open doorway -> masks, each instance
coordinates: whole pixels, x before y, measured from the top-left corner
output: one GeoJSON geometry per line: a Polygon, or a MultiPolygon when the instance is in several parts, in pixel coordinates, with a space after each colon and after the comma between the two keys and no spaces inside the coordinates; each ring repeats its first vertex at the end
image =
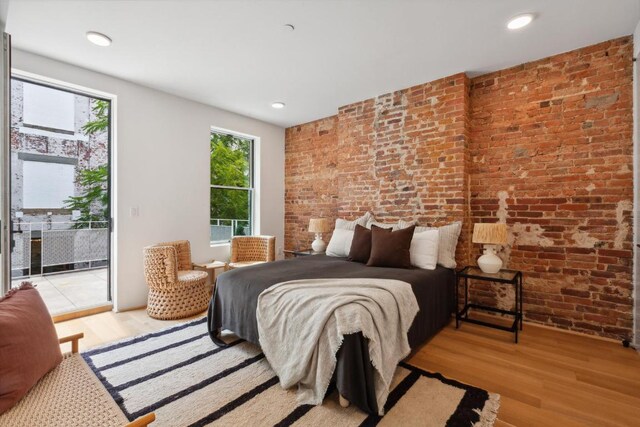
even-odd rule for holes
{"type": "Polygon", "coordinates": [[[36,285],[53,317],[111,305],[112,293],[110,280],[111,212],[110,188],[111,156],[111,101],[89,93],[75,91],[15,74],[11,79],[11,118],[10,122],[11,158],[10,205],[12,249],[11,254],[11,277],[13,287],[28,279],[36,285]]]}

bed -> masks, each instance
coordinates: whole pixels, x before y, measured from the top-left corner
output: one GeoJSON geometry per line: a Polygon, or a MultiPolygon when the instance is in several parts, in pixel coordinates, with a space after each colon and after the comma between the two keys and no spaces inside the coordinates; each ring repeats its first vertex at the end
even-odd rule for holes
{"type": "MultiPolygon", "coordinates": [[[[342,258],[315,255],[279,261],[228,271],[218,277],[215,290],[208,309],[208,329],[212,340],[219,345],[226,345],[219,337],[221,330],[226,329],[232,331],[241,338],[258,345],[258,330],[256,316],[257,299],[260,293],[274,284],[291,280],[329,278],[376,278],[401,280],[410,284],[415,295],[420,309],[408,333],[410,346],[414,350],[434,335],[448,323],[455,306],[454,279],[454,270],[438,266],[435,270],[371,267],[342,258]]],[[[369,360],[367,342],[360,332],[345,337],[337,356],[337,364],[334,376],[336,386],[341,395],[365,412],[374,413],[378,412],[372,381],[373,369],[369,360]]]]}

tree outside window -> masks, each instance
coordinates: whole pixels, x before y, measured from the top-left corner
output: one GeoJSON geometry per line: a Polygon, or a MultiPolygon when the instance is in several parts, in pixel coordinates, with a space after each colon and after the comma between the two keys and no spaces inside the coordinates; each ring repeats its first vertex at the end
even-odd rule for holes
{"type": "Polygon", "coordinates": [[[228,242],[233,235],[248,235],[252,233],[252,205],[253,187],[252,162],[253,140],[233,135],[216,132],[212,132],[210,139],[210,206],[211,242],[228,242]]]}
{"type": "MultiPolygon", "coordinates": [[[[77,182],[82,186],[83,190],[81,194],[77,196],[72,196],[65,200],[65,208],[80,212],[80,216],[75,221],[73,228],[88,228],[91,222],[105,222],[109,221],[109,201],[108,182],[109,176],[108,169],[108,165],[104,164],[97,167],[80,170],[77,177],[77,182]]],[[[92,111],[94,115],[94,119],[86,123],[82,128],[84,135],[92,135],[107,130],[109,126],[109,108],[110,102],[106,100],[94,99],[92,102],[92,111]]]]}

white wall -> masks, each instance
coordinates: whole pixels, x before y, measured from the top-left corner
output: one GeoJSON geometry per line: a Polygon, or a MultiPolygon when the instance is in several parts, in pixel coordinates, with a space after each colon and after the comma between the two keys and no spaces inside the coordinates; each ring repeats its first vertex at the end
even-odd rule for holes
{"type": "Polygon", "coordinates": [[[277,254],[281,254],[284,231],[284,129],[270,124],[164,93],[112,77],[15,49],[13,55],[13,68],[117,95],[115,171],[115,220],[116,244],[114,277],[116,282],[114,301],[117,311],[146,305],[147,289],[143,276],[142,247],[159,242],[181,239],[190,239],[194,261],[228,258],[228,245],[210,248],[209,237],[209,131],[213,126],[259,137],[259,186],[258,191],[261,203],[257,213],[257,232],[277,236],[277,254]],[[139,207],[139,217],[130,217],[131,207],[139,207]]]}

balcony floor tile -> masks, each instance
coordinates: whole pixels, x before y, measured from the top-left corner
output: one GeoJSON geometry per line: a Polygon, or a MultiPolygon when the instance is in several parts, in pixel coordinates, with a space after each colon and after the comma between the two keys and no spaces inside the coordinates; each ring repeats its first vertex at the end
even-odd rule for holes
{"type": "Polygon", "coordinates": [[[108,303],[107,298],[107,268],[93,270],[73,272],[41,276],[33,276],[29,278],[15,279],[12,283],[14,287],[19,286],[22,281],[30,281],[36,286],[51,314],[56,315],[80,310],[108,303]]]}

